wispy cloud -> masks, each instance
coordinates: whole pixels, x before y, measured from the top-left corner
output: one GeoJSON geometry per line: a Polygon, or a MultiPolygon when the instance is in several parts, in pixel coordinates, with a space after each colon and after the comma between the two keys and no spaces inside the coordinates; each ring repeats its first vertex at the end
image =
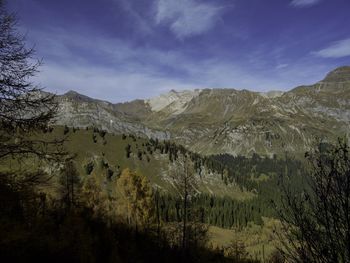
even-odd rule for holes
{"type": "Polygon", "coordinates": [[[180,80],[159,76],[155,76],[146,72],[124,72],[101,66],[95,67],[89,64],[77,64],[70,62],[63,64],[58,64],[50,62],[44,65],[40,73],[33,79],[41,86],[46,87],[46,90],[58,94],[66,93],[69,90],[73,90],[91,97],[113,102],[123,102],[135,99],[143,99],[153,97],[171,90],[193,89],[196,87],[180,80]]]}
{"type": "Polygon", "coordinates": [[[157,0],[156,5],[156,23],[169,25],[172,32],[180,39],[195,35],[199,35],[211,29],[215,24],[222,10],[221,6],[217,6],[212,4],[200,2],[197,0],[157,0]]]}
{"type": "Polygon", "coordinates": [[[278,64],[276,67],[277,70],[283,69],[289,66],[288,65],[288,64],[278,64]]]}
{"type": "Polygon", "coordinates": [[[114,102],[120,102],[138,98],[147,98],[158,95],[171,89],[192,89],[197,87],[193,82],[185,78],[188,71],[186,67],[182,68],[174,65],[191,64],[182,53],[171,51],[163,51],[152,48],[135,47],[126,41],[110,38],[100,38],[93,42],[89,41],[89,36],[74,34],[69,34],[57,28],[48,28],[49,34],[45,31],[30,32],[42,41],[37,46],[44,60],[44,65],[40,68],[41,72],[33,79],[39,86],[44,87],[49,91],[61,94],[69,90],[75,90],[89,96],[114,102]],[[167,68],[171,68],[172,76],[167,73],[167,68]],[[184,77],[176,77],[176,70],[184,77]],[[77,52],[77,47],[84,48],[77,52]],[[84,56],[88,51],[89,57],[84,56]]]}
{"type": "Polygon", "coordinates": [[[153,34],[153,30],[151,26],[149,25],[147,20],[144,18],[133,8],[132,3],[130,0],[114,0],[115,3],[120,5],[129,15],[132,19],[133,23],[135,23],[136,27],[138,30],[138,32],[140,32],[143,34],[153,34]]]}
{"type": "Polygon", "coordinates": [[[292,6],[297,7],[307,7],[315,5],[321,2],[323,0],[293,0],[291,3],[292,6]]]}
{"type": "Polygon", "coordinates": [[[314,55],[325,58],[338,58],[350,56],[350,38],[346,38],[348,39],[341,40],[333,43],[329,46],[328,47],[323,49],[316,52],[312,52],[314,55]]]}
{"type": "MultiPolygon", "coordinates": [[[[266,71],[259,72],[255,69],[245,67],[236,61],[222,59],[206,58],[193,60],[186,52],[162,50],[150,47],[135,46],[124,40],[112,38],[96,38],[95,42],[89,41],[89,35],[80,35],[73,32],[68,33],[59,29],[49,28],[50,35],[46,32],[35,32],[36,38],[41,39],[38,46],[45,63],[35,80],[40,85],[60,94],[72,89],[92,97],[114,102],[118,102],[141,98],[148,98],[173,89],[178,90],[200,88],[224,88],[249,89],[259,91],[277,90],[291,88],[300,84],[313,83],[324,77],[315,73],[327,72],[323,69],[315,69],[315,66],[304,62],[292,67],[285,67],[281,63],[280,70],[266,71]],[[80,52],[75,51],[80,47],[80,52]]],[[[256,56],[255,60],[264,60],[256,56]]]]}

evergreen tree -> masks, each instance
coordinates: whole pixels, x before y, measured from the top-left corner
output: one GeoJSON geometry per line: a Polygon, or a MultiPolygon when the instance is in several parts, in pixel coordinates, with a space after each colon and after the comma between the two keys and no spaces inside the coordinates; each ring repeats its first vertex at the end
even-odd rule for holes
{"type": "Polygon", "coordinates": [[[69,128],[66,124],[64,127],[64,135],[65,135],[69,132],[69,128]]]}
{"type": "Polygon", "coordinates": [[[126,148],[125,146],[126,158],[130,158],[131,150],[131,145],[129,144],[127,144],[126,148]]]}
{"type": "Polygon", "coordinates": [[[94,168],[94,163],[93,161],[89,161],[88,163],[84,165],[86,175],[90,175],[94,168]]]}

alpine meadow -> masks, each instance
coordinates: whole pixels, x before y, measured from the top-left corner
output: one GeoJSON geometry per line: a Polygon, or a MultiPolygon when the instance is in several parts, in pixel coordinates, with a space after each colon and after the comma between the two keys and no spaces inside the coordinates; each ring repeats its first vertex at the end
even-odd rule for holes
{"type": "Polygon", "coordinates": [[[0,262],[106,262],[115,263],[168,262],[303,263],[350,263],[350,28],[350,2],[346,0],[101,0],[52,1],[38,0],[0,0],[0,262]]]}

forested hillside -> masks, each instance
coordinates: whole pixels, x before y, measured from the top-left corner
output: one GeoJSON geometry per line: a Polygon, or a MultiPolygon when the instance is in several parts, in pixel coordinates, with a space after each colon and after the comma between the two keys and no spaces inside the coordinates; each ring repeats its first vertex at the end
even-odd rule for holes
{"type": "MultiPolygon", "coordinates": [[[[128,216],[146,213],[157,231],[175,231],[184,218],[185,211],[190,221],[202,226],[214,226],[242,231],[252,224],[264,227],[264,218],[278,216],[271,204],[271,200],[279,200],[282,195],[280,184],[292,177],[293,189],[299,189],[303,185],[302,178],[304,171],[303,163],[287,156],[270,158],[254,155],[252,159],[241,156],[235,157],[229,155],[203,156],[192,152],[174,142],[142,138],[127,134],[117,135],[92,127],[82,129],[71,127],[54,126],[32,136],[45,141],[64,140],[63,147],[69,153],[64,165],[52,169],[43,163],[40,168],[48,171],[47,177],[52,177],[49,187],[42,185],[38,190],[38,209],[51,209],[59,207],[65,210],[88,205],[93,215],[104,218],[109,222],[119,222],[125,220],[130,223],[128,216]],[[177,178],[172,171],[182,169],[185,156],[188,156],[193,170],[191,186],[192,191],[189,198],[186,210],[184,210],[182,189],[177,178]],[[148,205],[138,197],[135,202],[141,201],[138,213],[129,215],[130,211],[126,206],[129,193],[137,184],[133,178],[134,171],[145,180],[143,184],[149,184],[149,190],[142,188],[138,190],[143,197],[148,190],[148,205]],[[130,184],[131,189],[122,190],[130,184]]],[[[7,158],[2,160],[1,170],[5,172],[19,164],[18,160],[7,158]]],[[[32,158],[21,163],[22,169],[36,171],[32,158]]],[[[262,247],[252,251],[250,257],[262,258],[262,247]]],[[[144,224],[139,222],[139,228],[144,224]]],[[[208,230],[203,229],[203,235],[208,230]]],[[[270,251],[264,256],[269,256],[270,251]]]]}
{"type": "Polygon", "coordinates": [[[287,155],[280,157],[274,155],[274,158],[262,157],[256,154],[251,158],[227,155],[202,156],[188,150],[182,146],[172,142],[141,138],[133,135],[114,135],[93,127],[82,129],[56,126],[49,129],[46,133],[39,135],[48,138],[65,138],[64,146],[74,157],[74,163],[83,182],[91,175],[98,174],[104,182],[105,188],[112,187],[114,181],[118,179],[124,169],[128,168],[141,173],[146,176],[157,193],[157,200],[161,219],[167,222],[180,221],[182,213],[181,200],[182,196],[174,184],[175,179],[171,175],[172,170],[180,167],[184,156],[188,155],[193,163],[194,175],[197,181],[196,190],[192,197],[191,203],[201,213],[200,218],[201,222],[226,228],[246,226],[249,222],[262,223],[261,216],[270,217],[275,215],[274,210],[270,205],[271,200],[278,200],[281,196],[281,190],[279,185],[290,178],[293,189],[301,189],[303,185],[303,176],[306,172],[303,162],[287,155]]]}
{"type": "MultiPolygon", "coordinates": [[[[289,91],[258,92],[230,89],[196,89],[178,92],[174,90],[149,99],[115,103],[94,99],[73,91],[60,95],[55,95],[37,86],[32,79],[38,75],[42,60],[36,60],[34,49],[29,47],[15,14],[6,12],[5,1],[0,1],[0,262],[82,262],[139,263],[148,262],[323,263],[350,263],[350,153],[349,138],[350,104],[350,66],[341,66],[332,71],[321,81],[313,85],[298,87],[289,91]]],[[[122,49],[101,47],[102,34],[91,43],[62,34],[58,41],[51,41],[36,31],[48,53],[53,44],[56,52],[47,57],[71,61],[75,51],[82,56],[73,63],[80,63],[94,54],[93,64],[116,57],[115,71],[123,68],[133,81],[143,76],[134,72],[134,65],[140,63],[148,71],[146,64],[156,56],[158,72],[168,73],[174,64],[180,67],[182,57],[170,52],[160,53],[154,50],[145,57],[142,51],[130,56],[145,41],[136,41],[132,47],[122,49]],[[131,65],[118,62],[127,58],[135,61],[131,65]],[[74,41],[68,48],[61,41],[74,41]],[[168,61],[165,68],[161,62],[168,61]],[[108,56],[100,56],[108,51],[108,56]]],[[[185,45],[185,37],[201,40],[196,49],[206,44],[198,36],[211,28],[208,21],[218,17],[222,7],[213,8],[211,1],[182,0],[175,3],[171,1],[155,1],[158,6],[157,24],[143,29],[142,37],[159,36],[153,31],[161,27],[158,33],[178,34],[171,43],[160,41],[163,48],[170,44],[180,48],[185,45]],[[199,23],[189,31],[193,22],[199,23]]],[[[79,16],[88,10],[93,13],[106,2],[90,5],[87,0],[81,6],[70,3],[66,9],[62,1],[42,1],[46,7],[35,9],[35,17],[28,14],[34,24],[43,15],[46,22],[54,21],[70,9],[74,10],[74,25],[79,26],[79,16]],[[59,17],[46,12],[53,3],[58,6],[59,17]]],[[[147,25],[140,12],[132,9],[132,1],[111,1],[124,7],[112,18],[132,14],[134,26],[147,25]]],[[[102,70],[96,75],[72,66],[67,69],[78,75],[82,72],[85,80],[103,85],[97,79],[108,71],[109,77],[116,77],[108,70],[102,70]]],[[[294,1],[287,8],[306,8],[325,1],[294,1]]],[[[107,27],[107,12],[94,17],[94,28],[101,22],[107,27]]],[[[152,86],[164,81],[165,74],[151,74],[152,86]]],[[[340,53],[326,50],[311,55],[334,56],[340,53]]],[[[191,80],[180,71],[176,71],[176,79],[191,80]]],[[[19,1],[37,8],[41,1],[19,1]]],[[[191,65],[184,70],[190,75],[198,65],[191,65]]],[[[343,53],[345,40],[334,45],[343,53]]],[[[59,75],[59,86],[66,75],[54,73],[54,79],[59,75]]],[[[289,65],[273,65],[275,72],[289,65]]],[[[139,37],[133,30],[131,42],[139,37]]],[[[56,31],[45,23],[40,23],[52,31],[56,31]]],[[[193,46],[185,52],[194,52],[193,46]]],[[[215,76],[221,71],[213,70],[215,76]]],[[[123,29],[128,23],[121,23],[123,29]]]]}

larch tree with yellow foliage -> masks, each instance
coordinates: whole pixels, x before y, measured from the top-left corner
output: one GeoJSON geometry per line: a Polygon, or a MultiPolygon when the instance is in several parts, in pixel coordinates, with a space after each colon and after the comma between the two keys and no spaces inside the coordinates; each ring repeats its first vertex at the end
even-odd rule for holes
{"type": "Polygon", "coordinates": [[[85,180],[85,181],[82,187],[82,199],[87,207],[91,209],[93,213],[96,217],[106,218],[107,214],[108,213],[106,208],[108,207],[108,195],[103,190],[101,184],[97,175],[93,173],[85,180]]]}
{"type": "Polygon", "coordinates": [[[122,209],[122,213],[126,218],[128,223],[137,226],[146,227],[151,221],[153,217],[154,211],[153,192],[149,182],[147,178],[141,174],[137,172],[132,171],[128,168],[123,170],[121,175],[117,182],[118,189],[120,194],[120,200],[119,204],[122,209]]]}

